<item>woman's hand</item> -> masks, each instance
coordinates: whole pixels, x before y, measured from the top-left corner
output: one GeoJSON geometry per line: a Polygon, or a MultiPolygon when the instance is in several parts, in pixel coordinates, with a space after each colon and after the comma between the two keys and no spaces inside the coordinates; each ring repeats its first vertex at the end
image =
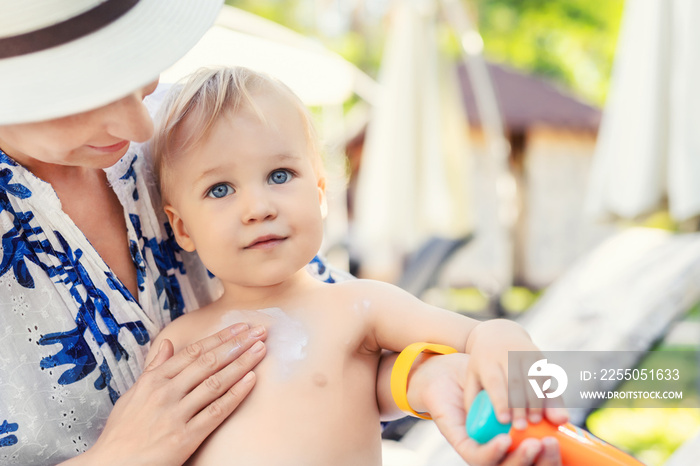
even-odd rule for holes
{"type": "Polygon", "coordinates": [[[136,382],[117,402],[100,437],[90,451],[64,464],[137,465],[181,465],[222,421],[227,418],[246,397],[255,384],[255,376],[251,371],[262,359],[265,353],[264,341],[266,334],[264,327],[248,328],[247,324],[237,324],[212,336],[190,345],[173,356],[173,348],[170,341],[164,340],[156,356],[136,382]]]}
{"type": "MultiPolygon", "coordinates": [[[[509,436],[503,434],[482,446],[467,436],[465,425],[467,412],[464,405],[469,355],[457,354],[435,356],[425,354],[417,359],[411,372],[408,387],[408,401],[412,408],[419,412],[429,412],[441,433],[464,461],[473,466],[523,466],[527,465],[546,466],[562,466],[557,440],[551,438],[542,440],[532,439],[525,440],[514,452],[506,453],[511,444],[509,436]]],[[[392,367],[395,356],[383,356],[380,371],[380,377],[384,377],[385,367],[392,367]]],[[[380,407],[386,405],[386,400],[380,400],[380,407]]],[[[565,421],[565,413],[562,414],[561,422],[565,421]]],[[[552,417],[556,416],[558,412],[553,412],[552,417]]]]}

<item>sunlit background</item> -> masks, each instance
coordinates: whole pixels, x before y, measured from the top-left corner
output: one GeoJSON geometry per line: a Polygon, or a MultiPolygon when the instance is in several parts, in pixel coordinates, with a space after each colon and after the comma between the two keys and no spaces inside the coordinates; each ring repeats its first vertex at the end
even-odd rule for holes
{"type": "MultiPolygon", "coordinates": [[[[543,350],[649,351],[674,349],[659,360],[637,360],[638,367],[680,366],[691,377],[682,401],[672,408],[617,408],[594,405],[573,415],[572,420],[651,465],[696,465],[700,448],[698,404],[697,349],[700,342],[700,237],[697,233],[700,210],[700,122],[695,114],[699,105],[700,2],[685,0],[458,0],[227,0],[230,7],[194,51],[163,75],[173,81],[200,64],[239,64],[269,72],[289,84],[313,110],[324,142],[329,182],[329,211],[323,250],[330,262],[359,276],[391,281],[431,303],[482,319],[505,316],[522,322],[543,350]]],[[[452,465],[439,444],[415,447],[416,425],[403,440],[388,444],[385,465],[452,465]]]]}

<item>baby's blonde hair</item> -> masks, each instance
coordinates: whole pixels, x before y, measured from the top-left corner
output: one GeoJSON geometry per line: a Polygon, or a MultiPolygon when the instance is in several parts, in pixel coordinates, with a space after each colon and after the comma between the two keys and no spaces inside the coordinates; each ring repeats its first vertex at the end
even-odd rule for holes
{"type": "Polygon", "coordinates": [[[243,108],[251,108],[264,123],[265,117],[255,103],[252,96],[256,92],[271,92],[289,100],[299,111],[306,133],[315,174],[320,179],[324,177],[323,163],[318,145],[318,140],[310,113],[306,107],[291,89],[278,80],[267,75],[242,67],[231,68],[202,68],[190,76],[184,83],[173,86],[166,97],[156,118],[156,127],[150,150],[154,158],[155,174],[164,202],[168,199],[171,182],[168,169],[175,157],[187,153],[207,138],[214,124],[225,114],[234,114],[243,108]]]}

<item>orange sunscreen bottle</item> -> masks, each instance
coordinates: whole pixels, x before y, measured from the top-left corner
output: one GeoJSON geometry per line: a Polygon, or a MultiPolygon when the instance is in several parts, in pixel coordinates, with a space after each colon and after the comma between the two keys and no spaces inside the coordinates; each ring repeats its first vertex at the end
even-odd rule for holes
{"type": "Polygon", "coordinates": [[[502,424],[497,420],[494,409],[486,392],[482,390],[475,399],[468,414],[466,424],[468,435],[479,443],[485,443],[502,433],[508,433],[512,440],[509,451],[515,450],[519,444],[527,438],[537,438],[552,437],[558,440],[560,448],[562,462],[564,466],[644,466],[641,462],[584,430],[569,423],[558,426],[552,424],[545,420],[535,424],[528,424],[527,428],[523,430],[511,429],[511,424],[502,424]]]}

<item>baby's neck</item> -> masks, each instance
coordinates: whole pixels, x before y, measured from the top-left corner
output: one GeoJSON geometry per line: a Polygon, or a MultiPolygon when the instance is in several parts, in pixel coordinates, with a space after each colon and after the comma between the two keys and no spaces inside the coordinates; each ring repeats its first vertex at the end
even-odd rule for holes
{"type": "Polygon", "coordinates": [[[284,281],[275,284],[255,286],[232,283],[223,283],[224,293],[217,302],[221,307],[229,309],[253,310],[279,307],[283,308],[289,302],[301,296],[311,288],[322,284],[313,278],[306,270],[302,269],[284,281]]]}

